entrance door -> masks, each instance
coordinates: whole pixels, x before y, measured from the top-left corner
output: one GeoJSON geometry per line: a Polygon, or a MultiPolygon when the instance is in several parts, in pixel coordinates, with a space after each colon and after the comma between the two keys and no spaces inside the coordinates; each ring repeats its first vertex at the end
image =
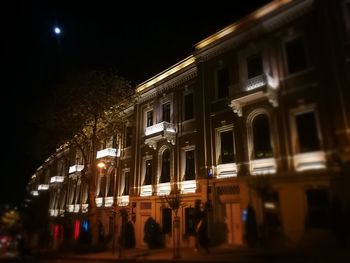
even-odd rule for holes
{"type": "Polygon", "coordinates": [[[230,203],[226,205],[227,226],[228,230],[228,243],[234,245],[241,245],[243,244],[243,240],[242,235],[243,235],[242,226],[242,222],[241,215],[242,215],[240,203],[230,203]]]}

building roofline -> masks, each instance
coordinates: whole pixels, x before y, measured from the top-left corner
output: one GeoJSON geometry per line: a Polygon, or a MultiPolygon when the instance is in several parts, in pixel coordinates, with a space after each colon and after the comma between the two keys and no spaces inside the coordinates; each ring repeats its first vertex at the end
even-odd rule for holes
{"type": "Polygon", "coordinates": [[[143,91],[149,87],[174,74],[182,69],[186,68],[187,66],[191,65],[195,62],[195,58],[192,54],[186,58],[175,64],[167,69],[136,86],[136,93],[142,92],[143,91]]]}
{"type": "Polygon", "coordinates": [[[258,9],[241,19],[236,22],[233,23],[219,31],[213,34],[201,41],[196,44],[195,43],[195,48],[197,51],[204,48],[230,34],[241,28],[250,22],[265,16],[279,8],[280,8],[293,1],[294,0],[275,0],[258,9]]]}

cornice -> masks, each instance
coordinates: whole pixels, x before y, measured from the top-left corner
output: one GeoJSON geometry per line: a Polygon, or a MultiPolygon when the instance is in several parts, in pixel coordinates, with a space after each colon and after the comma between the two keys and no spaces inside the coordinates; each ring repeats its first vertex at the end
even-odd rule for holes
{"type": "Polygon", "coordinates": [[[314,0],[301,0],[299,1],[293,1],[287,5],[280,8],[272,13],[267,15],[247,26],[247,28],[243,28],[236,32],[232,32],[230,37],[230,35],[218,40],[206,48],[201,49],[197,50],[195,54],[196,60],[205,61],[231,50],[239,45],[257,37],[263,34],[269,33],[303,16],[312,10],[313,6],[314,0]]]}
{"type": "Polygon", "coordinates": [[[180,85],[196,77],[197,75],[197,67],[198,66],[194,65],[192,67],[172,78],[166,81],[159,85],[155,86],[149,90],[139,96],[138,101],[138,103],[142,103],[146,101],[150,100],[157,96],[162,94],[165,93],[171,89],[180,85]]]}

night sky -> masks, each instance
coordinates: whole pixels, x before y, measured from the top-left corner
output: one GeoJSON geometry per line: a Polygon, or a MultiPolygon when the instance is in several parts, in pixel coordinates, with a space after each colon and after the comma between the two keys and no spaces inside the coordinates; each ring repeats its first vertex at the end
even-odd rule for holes
{"type": "Polygon", "coordinates": [[[3,48],[1,57],[3,78],[1,111],[3,115],[3,143],[1,161],[0,205],[4,203],[20,204],[24,197],[26,184],[36,169],[56,148],[55,142],[47,139],[39,128],[51,88],[62,79],[65,70],[79,68],[107,68],[112,66],[118,69],[121,74],[135,85],[162,71],[191,54],[196,43],[270,1],[266,0],[232,1],[212,1],[208,4],[202,1],[165,1],[159,6],[160,1],[125,1],[58,1],[14,1],[3,2],[0,14],[2,23],[1,30],[3,48]],[[54,34],[53,29],[57,24],[63,32],[58,36],[54,34]]]}

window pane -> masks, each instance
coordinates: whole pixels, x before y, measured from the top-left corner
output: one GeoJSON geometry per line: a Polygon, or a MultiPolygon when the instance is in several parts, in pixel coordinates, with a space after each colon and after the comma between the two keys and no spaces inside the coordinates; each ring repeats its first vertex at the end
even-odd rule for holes
{"type": "Polygon", "coordinates": [[[269,121],[267,116],[262,114],[255,117],[253,121],[253,135],[254,155],[254,159],[268,158],[272,157],[272,151],[270,138],[270,134],[269,121]]]}
{"type": "Polygon", "coordinates": [[[286,51],[287,55],[288,71],[290,73],[294,73],[298,71],[302,70],[306,68],[306,56],[304,44],[304,41],[302,37],[299,37],[295,39],[286,43],[286,51]]]}
{"type": "Polygon", "coordinates": [[[299,145],[299,150],[301,153],[315,151],[320,150],[320,145],[319,143],[317,129],[315,116],[314,112],[309,112],[307,113],[301,114],[296,116],[297,133],[298,137],[299,145]]]}
{"type": "Polygon", "coordinates": [[[229,73],[228,68],[224,68],[217,71],[217,82],[218,94],[218,98],[223,98],[228,96],[229,94],[229,83],[230,85],[229,77],[229,73]]]}
{"type": "Polygon", "coordinates": [[[233,134],[231,130],[229,131],[223,132],[220,134],[221,140],[221,163],[233,163],[234,161],[234,151],[233,138],[233,134]]]}
{"type": "Polygon", "coordinates": [[[186,94],[184,97],[184,108],[185,106],[184,115],[184,120],[188,120],[193,118],[194,117],[193,106],[193,95],[191,92],[190,94],[186,94]]]}
{"type": "Polygon", "coordinates": [[[127,147],[131,146],[132,142],[132,127],[126,127],[126,134],[125,147],[127,147]]]}
{"type": "Polygon", "coordinates": [[[263,74],[263,70],[262,59],[260,54],[256,54],[247,57],[247,73],[248,79],[258,76],[263,74]]]}
{"type": "Polygon", "coordinates": [[[170,182],[170,152],[169,150],[165,150],[162,157],[162,171],[160,181],[160,183],[170,182]]]}
{"type": "Polygon", "coordinates": [[[125,172],[125,181],[123,195],[129,195],[129,174],[130,174],[129,172],[125,172]]]}
{"type": "Polygon", "coordinates": [[[109,175],[109,184],[107,196],[113,196],[114,192],[114,172],[112,171],[109,175]]]}
{"type": "Polygon", "coordinates": [[[170,103],[165,103],[167,104],[163,104],[163,121],[170,122],[170,103]]]}
{"type": "Polygon", "coordinates": [[[147,127],[149,127],[153,125],[153,111],[148,111],[147,114],[147,124],[146,122],[147,127]]]}
{"type": "Polygon", "coordinates": [[[186,151],[186,161],[185,176],[185,180],[194,180],[195,178],[195,163],[194,154],[194,150],[190,150],[192,151],[186,151]]]}
{"type": "Polygon", "coordinates": [[[152,160],[147,160],[146,163],[146,172],[145,176],[144,185],[151,185],[152,183],[152,172],[153,174],[152,167],[152,160]]]}

